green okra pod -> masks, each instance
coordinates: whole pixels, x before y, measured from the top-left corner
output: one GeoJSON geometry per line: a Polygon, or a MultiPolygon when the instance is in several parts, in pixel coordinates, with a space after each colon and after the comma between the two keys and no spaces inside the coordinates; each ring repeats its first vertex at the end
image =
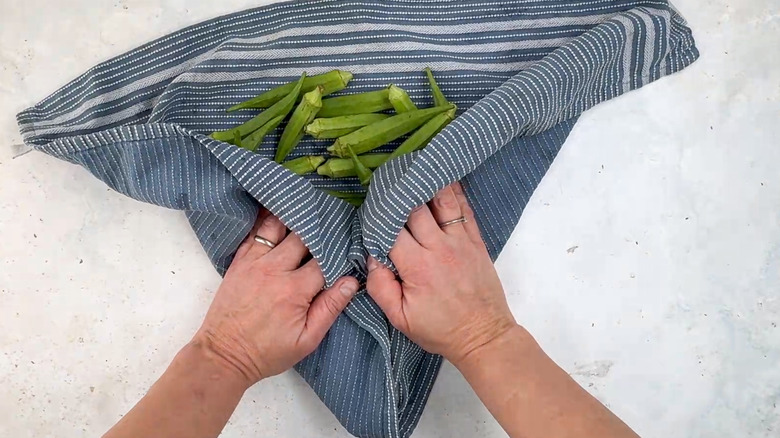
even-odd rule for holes
{"type": "Polygon", "coordinates": [[[280,139],[275,156],[275,161],[280,164],[297,145],[303,136],[304,127],[310,123],[316,116],[322,105],[322,87],[317,87],[312,91],[305,94],[301,102],[295,110],[280,139]]]}
{"type": "Polygon", "coordinates": [[[450,104],[440,89],[434,77],[431,69],[426,67],[424,71],[426,73],[434,99],[434,106],[440,106],[450,104]]]}
{"type": "Polygon", "coordinates": [[[323,118],[328,118],[349,115],[370,113],[374,113],[393,108],[389,100],[389,89],[348,95],[331,98],[323,100],[323,106],[320,112],[319,116],[323,118]]]}
{"type": "MultiPolygon", "coordinates": [[[[353,177],[358,175],[354,164],[351,158],[331,158],[317,168],[318,174],[324,176],[332,178],[336,178],[353,177]]],[[[368,154],[357,156],[362,164],[370,169],[376,169],[389,159],[391,154],[387,153],[381,153],[377,154],[368,154]]]]}
{"type": "Polygon", "coordinates": [[[390,115],[384,114],[358,114],[329,118],[317,118],[304,129],[306,133],[318,139],[334,139],[355,131],[359,129],[390,117],[390,115]]]}
{"type": "Polygon", "coordinates": [[[365,186],[368,186],[373,175],[373,172],[361,162],[351,146],[347,146],[348,150],[354,167],[361,184],[365,186]]]}
{"type": "Polygon", "coordinates": [[[236,132],[243,138],[260,128],[271,120],[279,116],[286,116],[292,109],[296,101],[302,87],[306,75],[304,72],[295,87],[289,94],[269,108],[245,123],[229,130],[211,133],[211,137],[217,140],[226,141],[233,139],[236,132]]]}
{"type": "Polygon", "coordinates": [[[359,155],[368,152],[392,141],[416,129],[438,114],[451,110],[454,106],[449,105],[412,111],[397,115],[365,127],[345,136],[339,138],[327,150],[332,154],[344,158],[350,157],[349,146],[359,155]]]}
{"type": "Polygon", "coordinates": [[[331,196],[341,199],[351,204],[356,207],[360,207],[364,202],[366,197],[366,193],[362,192],[355,193],[349,192],[345,192],[330,190],[324,190],[324,192],[331,196]]]}
{"type": "Polygon", "coordinates": [[[257,149],[267,135],[279,126],[285,117],[285,115],[281,115],[271,120],[260,128],[252,133],[243,140],[240,145],[242,147],[253,152],[257,149]]]}
{"type": "Polygon", "coordinates": [[[402,155],[422,149],[429,143],[431,139],[435,136],[455,118],[456,109],[454,108],[444,113],[439,114],[431,119],[406,139],[389,157],[388,161],[402,155]]]}
{"type": "MultiPolygon", "coordinates": [[[[323,74],[307,77],[304,82],[300,93],[307,93],[313,90],[319,86],[323,86],[323,96],[345,89],[353,77],[352,73],[346,71],[334,70],[323,74]]],[[[231,107],[226,111],[230,112],[242,109],[263,108],[267,108],[274,104],[289,94],[296,87],[296,82],[290,82],[290,83],[277,87],[262,94],[254,98],[231,107]]]]}
{"type": "Polygon", "coordinates": [[[283,163],[282,166],[299,175],[304,175],[315,171],[321,165],[325,162],[325,158],[321,156],[304,156],[283,163]]]}
{"type": "Polygon", "coordinates": [[[229,141],[229,144],[230,143],[237,146],[242,147],[242,139],[239,133],[238,132],[234,132],[234,136],[232,141],[229,141]]]}
{"type": "Polygon", "coordinates": [[[388,90],[388,98],[396,112],[399,114],[411,111],[418,109],[411,99],[406,91],[395,85],[391,85],[388,90]]]}

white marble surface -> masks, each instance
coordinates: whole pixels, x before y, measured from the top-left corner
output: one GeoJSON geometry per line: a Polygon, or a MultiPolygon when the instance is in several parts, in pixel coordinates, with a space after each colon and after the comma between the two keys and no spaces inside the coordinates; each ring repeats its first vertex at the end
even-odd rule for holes
{"type": "MultiPolygon", "coordinates": [[[[515,315],[535,334],[549,354],[645,437],[776,437],[780,430],[780,223],[780,63],[769,56],[780,48],[780,4],[777,0],[725,1],[677,0],[676,5],[691,21],[703,58],[688,70],[587,112],[532,200],[498,264],[515,315]]],[[[263,3],[256,0],[119,0],[108,2],[85,0],[0,0],[0,319],[0,437],[79,437],[100,435],[140,397],[198,325],[219,282],[181,214],[133,201],[113,192],[79,168],[35,152],[13,159],[20,138],[13,116],[96,63],[166,33],[213,16],[263,3]]],[[[343,437],[347,434],[300,378],[291,372],[252,388],[224,432],[224,437],[343,437]]],[[[445,365],[414,437],[495,437],[504,435],[455,370],[445,365]]]]}

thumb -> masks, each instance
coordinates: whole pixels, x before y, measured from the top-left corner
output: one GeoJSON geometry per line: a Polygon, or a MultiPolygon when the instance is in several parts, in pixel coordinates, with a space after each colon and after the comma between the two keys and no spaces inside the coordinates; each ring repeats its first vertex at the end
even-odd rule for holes
{"type": "Polygon", "coordinates": [[[305,341],[312,344],[314,349],[321,342],[327,332],[358,291],[359,287],[358,281],[352,277],[344,277],[339,280],[331,287],[319,293],[312,302],[308,312],[306,326],[306,332],[304,333],[305,341]]]}
{"type": "Polygon", "coordinates": [[[369,294],[386,315],[393,326],[405,333],[408,326],[403,310],[403,290],[395,275],[392,271],[372,257],[369,257],[368,264],[368,269],[367,290],[369,294]]]}

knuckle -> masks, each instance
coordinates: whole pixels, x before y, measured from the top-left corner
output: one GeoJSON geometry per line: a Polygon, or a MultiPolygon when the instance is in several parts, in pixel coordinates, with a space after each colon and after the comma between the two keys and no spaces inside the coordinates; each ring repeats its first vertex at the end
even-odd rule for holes
{"type": "Polygon", "coordinates": [[[454,198],[451,194],[444,192],[446,193],[440,193],[436,195],[434,199],[434,203],[438,208],[443,209],[454,209],[458,207],[458,203],[456,198],[454,198]]]}
{"type": "Polygon", "coordinates": [[[324,306],[328,313],[335,317],[341,313],[341,307],[339,303],[338,303],[336,299],[329,295],[324,295],[323,300],[324,306]]]}
{"type": "Polygon", "coordinates": [[[275,258],[271,257],[261,257],[258,261],[258,267],[261,272],[267,275],[276,275],[283,271],[281,261],[275,258]]]}
{"type": "Polygon", "coordinates": [[[474,217],[474,213],[471,207],[464,197],[462,202],[458,203],[460,204],[461,212],[462,210],[463,214],[469,217],[474,217]]]}
{"type": "Polygon", "coordinates": [[[467,198],[463,192],[460,192],[455,194],[457,201],[464,212],[464,213],[467,211],[471,211],[471,208],[467,198]]]}

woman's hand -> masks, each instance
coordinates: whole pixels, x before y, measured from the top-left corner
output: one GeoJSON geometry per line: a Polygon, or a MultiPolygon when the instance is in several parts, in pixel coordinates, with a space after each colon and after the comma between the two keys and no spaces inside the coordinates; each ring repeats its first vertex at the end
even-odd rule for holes
{"type": "Polygon", "coordinates": [[[318,264],[312,259],[303,263],[310,253],[297,235],[289,233],[283,224],[267,211],[263,211],[251,233],[239,249],[193,342],[204,346],[245,377],[248,386],[262,379],[282,373],[314,351],[338,316],[358,290],[358,281],[350,277],[341,278],[332,288],[322,291],[325,281],[318,264]],[[254,240],[256,235],[278,245],[274,249],[254,240]]]}
{"type": "Polygon", "coordinates": [[[509,309],[498,277],[481,238],[474,216],[459,185],[455,184],[437,193],[432,202],[412,212],[390,255],[399,272],[400,283],[391,271],[372,259],[369,264],[368,291],[387,316],[393,325],[429,352],[441,354],[458,368],[510,437],[636,437],[634,432],[579,386],[544,353],[528,332],[516,323],[509,309]],[[468,222],[446,224],[462,217],[468,222]]]}
{"type": "Polygon", "coordinates": [[[507,304],[501,284],[480,235],[479,229],[460,185],[456,183],[440,191],[430,203],[412,211],[406,229],[402,230],[389,256],[397,268],[401,281],[388,269],[373,259],[369,260],[368,291],[394,326],[427,351],[440,354],[452,362],[457,362],[479,347],[492,341],[517,325],[507,304]],[[448,225],[443,228],[438,225],[464,217],[467,222],[448,225]]]}

